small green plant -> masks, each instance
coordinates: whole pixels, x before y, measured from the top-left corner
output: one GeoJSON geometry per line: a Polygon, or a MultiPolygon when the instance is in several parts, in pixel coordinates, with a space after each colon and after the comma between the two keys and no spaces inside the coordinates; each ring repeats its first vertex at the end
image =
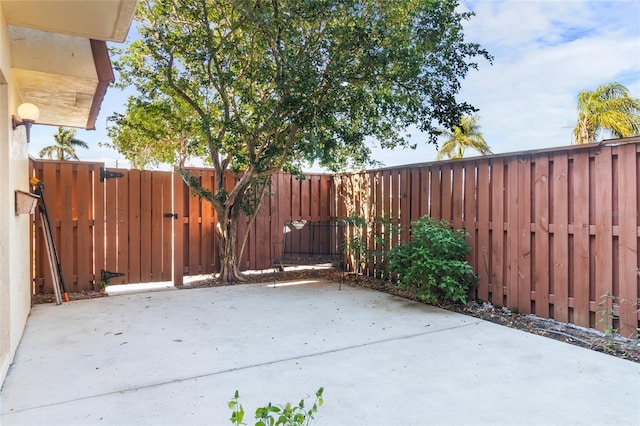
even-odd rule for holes
{"type": "MultiPolygon", "coordinates": [[[[282,405],[273,405],[270,401],[266,406],[257,408],[255,412],[256,426],[305,426],[310,425],[319,408],[323,403],[323,387],[320,387],[315,394],[316,398],[312,407],[308,409],[305,408],[304,398],[295,406],[290,403],[282,405]]],[[[247,424],[243,423],[245,412],[243,407],[239,400],[239,393],[236,389],[233,399],[228,402],[228,407],[233,411],[230,420],[232,424],[237,426],[247,424]]]]}
{"type": "Polygon", "coordinates": [[[362,272],[363,266],[369,259],[367,244],[367,234],[366,232],[367,224],[365,219],[354,214],[345,218],[338,219],[338,223],[347,228],[348,236],[344,243],[343,250],[349,257],[353,272],[362,272]]]}
{"type": "Polygon", "coordinates": [[[614,303],[616,298],[613,294],[609,292],[605,292],[600,298],[600,300],[597,305],[598,318],[595,325],[604,325],[604,333],[608,335],[613,335],[618,333],[618,329],[613,327],[614,320],[617,318],[615,314],[614,303]]]}
{"type": "Polygon", "coordinates": [[[600,301],[598,302],[596,311],[597,315],[596,326],[601,326],[607,338],[607,342],[600,346],[604,352],[617,353],[620,349],[620,345],[623,344],[625,349],[640,353],[640,328],[636,328],[635,334],[631,336],[621,336],[619,329],[614,327],[615,321],[620,319],[616,314],[614,303],[621,305],[626,304],[632,307],[636,313],[639,311],[640,299],[638,299],[634,302],[626,299],[614,296],[612,293],[607,291],[600,297],[600,301]]]}
{"type": "Polygon", "coordinates": [[[462,230],[452,230],[450,222],[443,220],[436,221],[426,215],[412,223],[410,241],[394,247],[389,251],[389,270],[398,276],[398,287],[404,290],[410,289],[416,292],[418,298],[428,303],[434,304],[441,300],[466,303],[469,290],[476,282],[477,278],[465,257],[470,252],[470,248],[465,238],[468,234],[462,230]]]}
{"type": "Polygon", "coordinates": [[[376,262],[375,267],[376,277],[385,280],[390,280],[390,276],[388,267],[389,243],[393,234],[398,235],[400,232],[400,227],[393,224],[391,219],[382,216],[376,220],[377,229],[373,236],[373,238],[376,249],[371,251],[372,258],[374,258],[376,262]]]}

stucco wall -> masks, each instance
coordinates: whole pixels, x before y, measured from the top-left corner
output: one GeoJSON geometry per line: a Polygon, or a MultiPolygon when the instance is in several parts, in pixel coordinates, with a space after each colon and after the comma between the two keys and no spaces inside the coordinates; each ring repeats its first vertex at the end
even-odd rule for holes
{"type": "Polygon", "coordinates": [[[20,127],[14,132],[11,127],[11,115],[15,113],[20,100],[12,84],[10,47],[7,27],[0,3],[0,65],[0,383],[2,383],[12,360],[23,332],[30,309],[31,290],[29,266],[30,253],[29,234],[30,215],[15,215],[15,190],[29,191],[28,178],[28,150],[24,127],[20,127]]]}

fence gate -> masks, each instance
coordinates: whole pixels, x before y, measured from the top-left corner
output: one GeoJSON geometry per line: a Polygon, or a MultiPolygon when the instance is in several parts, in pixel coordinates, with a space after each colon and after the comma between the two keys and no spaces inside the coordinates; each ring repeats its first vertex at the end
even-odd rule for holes
{"type": "MultiPolygon", "coordinates": [[[[211,274],[216,270],[217,252],[215,241],[215,212],[210,204],[191,194],[179,175],[164,171],[146,171],[122,169],[105,169],[103,163],[73,161],[31,160],[31,174],[44,182],[46,199],[56,243],[59,250],[64,281],[69,292],[99,289],[101,281],[117,284],[173,281],[174,285],[181,285],[183,275],[211,274]]],[[[241,217],[238,226],[239,235],[249,229],[247,245],[239,265],[242,270],[270,268],[274,258],[274,244],[282,242],[284,222],[293,220],[320,221],[335,220],[332,175],[309,174],[303,182],[286,173],[279,173],[273,177],[269,192],[273,195],[265,199],[258,215],[252,223],[245,215],[241,217]]],[[[33,279],[35,293],[52,293],[53,288],[37,215],[32,226],[34,244],[33,279]]],[[[214,189],[215,177],[212,169],[189,169],[205,188],[214,189]]]]}
{"type": "Polygon", "coordinates": [[[101,280],[108,279],[110,284],[155,282],[171,280],[172,242],[172,222],[176,219],[172,210],[172,174],[168,172],[131,170],[123,169],[111,169],[106,174],[104,181],[105,219],[104,239],[105,243],[105,262],[101,274],[101,280]]]}
{"type": "MultiPolygon", "coordinates": [[[[106,281],[112,284],[170,281],[172,277],[172,223],[175,219],[172,210],[172,174],[168,172],[115,169],[105,169],[103,163],[46,161],[32,161],[32,174],[44,183],[44,192],[56,244],[59,252],[64,282],[69,292],[99,289],[100,283],[106,281]]],[[[37,215],[32,226],[34,250],[33,275],[35,293],[51,293],[52,281],[46,257],[37,253],[45,253],[44,240],[37,215]]]]}

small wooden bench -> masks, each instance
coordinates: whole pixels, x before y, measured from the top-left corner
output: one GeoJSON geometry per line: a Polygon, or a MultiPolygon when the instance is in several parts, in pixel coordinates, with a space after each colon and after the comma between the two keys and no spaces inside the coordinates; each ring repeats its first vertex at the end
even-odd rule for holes
{"type": "MultiPolygon", "coordinates": [[[[326,221],[314,222],[301,220],[285,221],[282,243],[274,243],[275,251],[278,255],[274,259],[273,266],[283,272],[285,266],[300,265],[314,265],[329,264],[340,267],[344,275],[344,259],[343,250],[344,232],[342,224],[335,221],[326,221]]],[[[342,284],[341,278],[340,289],[342,284]]]]}

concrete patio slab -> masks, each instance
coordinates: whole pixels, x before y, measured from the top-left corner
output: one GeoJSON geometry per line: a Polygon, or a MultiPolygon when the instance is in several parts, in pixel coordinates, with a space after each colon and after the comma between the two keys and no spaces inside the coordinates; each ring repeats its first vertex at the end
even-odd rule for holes
{"type": "Polygon", "coordinates": [[[0,424],[5,425],[170,425],[230,425],[227,403],[238,389],[247,414],[246,423],[252,424],[254,408],[267,403],[297,402],[305,396],[311,404],[315,390],[325,387],[325,402],[315,419],[317,425],[407,425],[442,424],[493,425],[640,424],[640,365],[627,361],[371,290],[344,286],[338,292],[338,283],[305,281],[235,286],[133,294],[50,305],[34,306],[19,348],[0,395],[0,424]]]}

